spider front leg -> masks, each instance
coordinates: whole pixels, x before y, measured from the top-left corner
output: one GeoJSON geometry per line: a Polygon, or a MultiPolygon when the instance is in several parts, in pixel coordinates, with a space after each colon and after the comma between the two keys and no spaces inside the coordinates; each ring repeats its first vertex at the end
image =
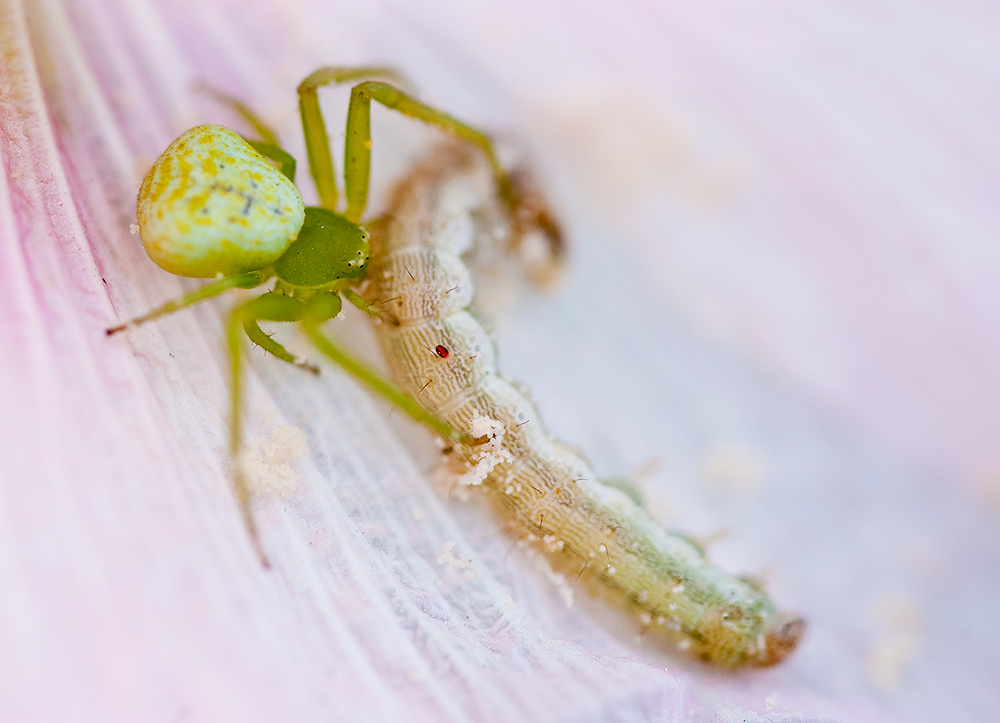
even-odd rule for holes
{"type": "MultiPolygon", "coordinates": [[[[457,442],[472,443],[472,439],[451,427],[426,410],[396,386],[387,380],[367,364],[355,358],[336,342],[320,330],[320,325],[339,314],[343,304],[340,294],[331,291],[307,292],[302,294],[307,300],[275,293],[268,293],[249,301],[237,308],[233,314],[250,338],[283,360],[302,367],[301,362],[259,329],[258,321],[299,321],[303,331],[315,348],[358,381],[417,421],[429,427],[443,437],[457,442]]],[[[345,289],[344,293],[365,303],[357,294],[345,289]]],[[[234,402],[234,416],[238,421],[239,410],[234,402]]],[[[237,379],[234,383],[234,397],[239,391],[237,379]]]]}
{"type": "Polygon", "coordinates": [[[240,308],[243,329],[249,339],[255,344],[279,359],[317,375],[320,370],[316,365],[301,359],[292,354],[282,345],[261,329],[258,322],[266,321],[292,322],[301,320],[305,306],[295,298],[279,294],[270,292],[249,301],[240,308]]]}
{"type": "Polygon", "coordinates": [[[106,333],[110,336],[125,330],[173,313],[184,308],[219,295],[232,288],[242,288],[247,289],[254,288],[264,283],[269,277],[264,273],[257,271],[223,277],[201,288],[165,303],[144,314],[106,329],[106,333]]]}
{"type": "MultiPolygon", "coordinates": [[[[268,292],[238,305],[231,313],[227,329],[227,345],[230,356],[231,409],[230,414],[230,451],[233,468],[234,490],[251,543],[262,564],[268,568],[269,562],[261,544],[258,531],[250,505],[250,491],[242,461],[243,365],[243,334],[280,360],[318,374],[318,367],[298,359],[282,345],[263,332],[259,325],[259,321],[298,322],[316,315],[311,306],[292,296],[272,292],[268,292]]],[[[335,294],[324,293],[323,321],[337,315],[341,307],[340,297],[335,294]]]]}
{"type": "Polygon", "coordinates": [[[346,124],[345,159],[345,193],[348,205],[345,214],[349,219],[359,220],[367,204],[371,148],[370,121],[370,107],[373,100],[404,115],[433,125],[450,134],[473,143],[483,151],[492,167],[500,197],[510,207],[515,205],[510,179],[498,159],[492,141],[488,135],[464,123],[441,111],[422,103],[403,91],[387,83],[376,81],[366,81],[352,88],[346,124]]]}
{"type": "Polygon", "coordinates": [[[304,291],[306,302],[293,296],[269,292],[241,304],[231,312],[227,330],[227,342],[231,363],[231,394],[230,445],[235,493],[252,546],[265,568],[270,564],[263,550],[250,505],[250,491],[241,457],[242,440],[243,388],[243,334],[284,362],[318,372],[316,368],[298,359],[260,329],[259,321],[300,322],[303,331],[315,348],[360,382],[418,422],[428,426],[444,438],[466,444],[473,444],[477,441],[440,420],[369,366],[352,356],[319,328],[321,324],[339,314],[343,302],[337,292],[327,291],[312,292],[304,291]]]}
{"type": "Polygon", "coordinates": [[[243,385],[243,334],[282,360],[318,373],[318,369],[300,361],[280,344],[262,332],[258,321],[274,321],[291,322],[300,320],[304,314],[305,304],[291,297],[269,292],[238,305],[230,314],[227,330],[227,346],[230,357],[230,389],[231,399],[230,422],[230,452],[233,469],[233,484],[241,515],[253,548],[264,567],[269,567],[269,561],[263,549],[250,504],[250,491],[241,459],[242,439],[243,385]]]}
{"type": "MultiPolygon", "coordinates": [[[[476,144],[486,154],[493,169],[502,198],[512,206],[514,201],[509,178],[498,160],[491,140],[488,135],[439,110],[425,104],[391,84],[375,80],[366,80],[353,88],[347,117],[344,173],[347,204],[345,216],[356,223],[361,217],[367,203],[371,140],[370,133],[370,105],[373,100],[404,115],[433,125],[450,134],[476,144]]],[[[311,171],[323,206],[334,210],[337,202],[337,189],[327,133],[318,100],[317,91],[321,86],[374,78],[385,78],[399,83],[400,75],[389,68],[365,67],[324,67],[311,74],[299,85],[300,109],[311,171]]]]}
{"type": "Polygon", "coordinates": [[[275,131],[249,106],[237,97],[202,82],[196,84],[196,89],[208,95],[223,105],[232,109],[249,124],[260,137],[263,143],[273,146],[279,146],[279,142],[275,131]]]}
{"type": "Polygon", "coordinates": [[[297,163],[295,159],[281,147],[276,133],[252,108],[236,97],[203,83],[198,85],[198,89],[210,96],[221,104],[231,109],[253,128],[261,140],[257,141],[244,138],[249,145],[266,158],[273,162],[281,173],[294,183],[297,163]]]}
{"type": "Polygon", "coordinates": [[[332,211],[336,210],[338,193],[334,167],[328,137],[317,94],[318,89],[325,85],[375,78],[382,78],[402,82],[403,78],[396,70],[383,67],[342,67],[328,66],[319,69],[308,76],[298,87],[300,110],[310,169],[322,206],[332,211]]]}
{"type": "Polygon", "coordinates": [[[425,409],[394,384],[386,379],[366,364],[354,358],[330,337],[323,333],[315,320],[303,320],[303,331],[317,349],[356,379],[387,401],[399,408],[414,420],[429,427],[444,438],[462,444],[477,444],[475,440],[468,435],[460,432],[425,409]]]}
{"type": "Polygon", "coordinates": [[[548,268],[536,274],[541,278],[553,275],[562,265],[565,249],[559,225],[536,189],[527,169],[516,169],[512,176],[501,165],[492,140],[486,133],[418,100],[410,94],[389,83],[370,79],[374,77],[398,81],[398,75],[388,68],[360,68],[324,67],[311,74],[299,85],[300,107],[311,172],[324,207],[334,210],[337,203],[337,188],[327,134],[316,92],[323,85],[366,79],[352,89],[346,124],[344,181],[347,206],[343,215],[357,223],[364,214],[368,196],[371,152],[370,107],[373,100],[406,116],[428,123],[453,136],[476,145],[485,155],[492,169],[499,197],[507,207],[515,230],[511,243],[516,247],[525,236],[540,231],[547,248],[548,268]]]}

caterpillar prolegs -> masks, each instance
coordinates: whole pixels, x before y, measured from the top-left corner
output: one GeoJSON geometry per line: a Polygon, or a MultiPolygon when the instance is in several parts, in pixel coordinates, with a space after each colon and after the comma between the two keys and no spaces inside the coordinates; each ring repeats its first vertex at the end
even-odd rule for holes
{"type": "Polygon", "coordinates": [[[781,662],[796,646],[806,627],[801,616],[779,612],[767,594],[749,581],[726,573],[707,561],[702,551],[685,537],[667,532],[624,491],[600,482],[590,465],[578,452],[548,436],[524,391],[497,372],[493,342],[469,310],[475,288],[463,256],[512,243],[525,224],[498,196],[494,175],[483,157],[470,147],[453,143],[438,150],[397,184],[384,223],[375,229],[368,295],[377,296],[385,317],[377,332],[394,380],[442,421],[486,442],[454,446],[449,456],[463,483],[479,487],[509,531],[545,555],[553,569],[633,617],[647,631],[705,661],[721,667],[766,666],[781,662]]]}

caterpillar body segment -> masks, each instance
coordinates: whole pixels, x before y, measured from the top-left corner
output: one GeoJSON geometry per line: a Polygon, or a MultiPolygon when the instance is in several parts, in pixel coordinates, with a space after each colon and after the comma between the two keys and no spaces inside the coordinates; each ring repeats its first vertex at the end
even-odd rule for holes
{"type": "Polygon", "coordinates": [[[525,392],[497,371],[493,342],[468,309],[474,298],[473,279],[462,258],[484,244],[512,244],[512,238],[525,231],[496,191],[491,168],[475,151],[453,143],[436,152],[397,185],[385,222],[374,236],[368,296],[377,296],[387,321],[378,327],[378,335],[395,382],[444,422],[480,440],[480,445],[455,444],[448,461],[462,483],[479,487],[507,528],[546,557],[555,571],[632,616],[643,629],[709,663],[725,668],[772,665],[784,659],[795,647],[806,627],[801,617],[779,612],[765,592],[707,562],[703,552],[685,537],[664,531],[626,492],[600,482],[590,464],[579,453],[549,436],[525,392]]]}

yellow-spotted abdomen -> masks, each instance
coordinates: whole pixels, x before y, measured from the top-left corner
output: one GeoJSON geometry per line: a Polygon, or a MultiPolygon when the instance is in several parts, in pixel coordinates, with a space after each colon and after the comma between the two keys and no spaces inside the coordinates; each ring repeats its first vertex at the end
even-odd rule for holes
{"type": "Polygon", "coordinates": [[[171,143],[151,168],[140,189],[137,206],[138,224],[143,245],[152,260],[167,271],[182,276],[206,278],[265,268],[279,258],[296,238],[304,220],[304,202],[294,183],[238,135],[219,125],[201,125],[188,130],[171,143]]]}

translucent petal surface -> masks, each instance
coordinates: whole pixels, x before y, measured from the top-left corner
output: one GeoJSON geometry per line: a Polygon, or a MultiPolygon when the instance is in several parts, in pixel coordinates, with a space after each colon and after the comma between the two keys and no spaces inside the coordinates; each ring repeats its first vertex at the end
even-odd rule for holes
{"type": "MultiPolygon", "coordinates": [[[[479,4],[194,2],[9,0],[0,5],[0,312],[7,337],[0,349],[0,707],[11,720],[625,720],[629,721],[990,720],[1000,716],[995,680],[1000,646],[997,513],[1000,423],[1000,254],[997,17],[981,5],[882,2],[862,7],[768,3],[479,4]],[[550,299],[527,298],[506,316],[499,364],[531,387],[549,426],[610,475],[660,463],[642,485],[653,508],[673,526],[703,536],[729,531],[712,555],[730,570],[768,570],[775,598],[810,618],[810,632],[798,654],[778,669],[732,679],[659,656],[627,632],[618,640],[578,605],[567,609],[551,585],[484,517],[426,483],[425,439],[411,440],[386,410],[333,369],[318,381],[266,358],[253,363],[250,425],[263,464],[274,469],[284,495],[261,495],[257,510],[273,570],[258,567],[241,528],[226,477],[221,301],[109,340],[103,328],[194,287],[154,266],[130,230],[140,180],[158,155],[184,128],[240,121],[193,89],[200,80],[245,99],[278,128],[288,149],[304,159],[293,88],[318,65],[378,61],[400,66],[430,100],[461,116],[534,143],[574,242],[567,286],[550,299]]],[[[423,146],[408,126],[375,111],[375,174],[383,186],[423,146]]]]}

